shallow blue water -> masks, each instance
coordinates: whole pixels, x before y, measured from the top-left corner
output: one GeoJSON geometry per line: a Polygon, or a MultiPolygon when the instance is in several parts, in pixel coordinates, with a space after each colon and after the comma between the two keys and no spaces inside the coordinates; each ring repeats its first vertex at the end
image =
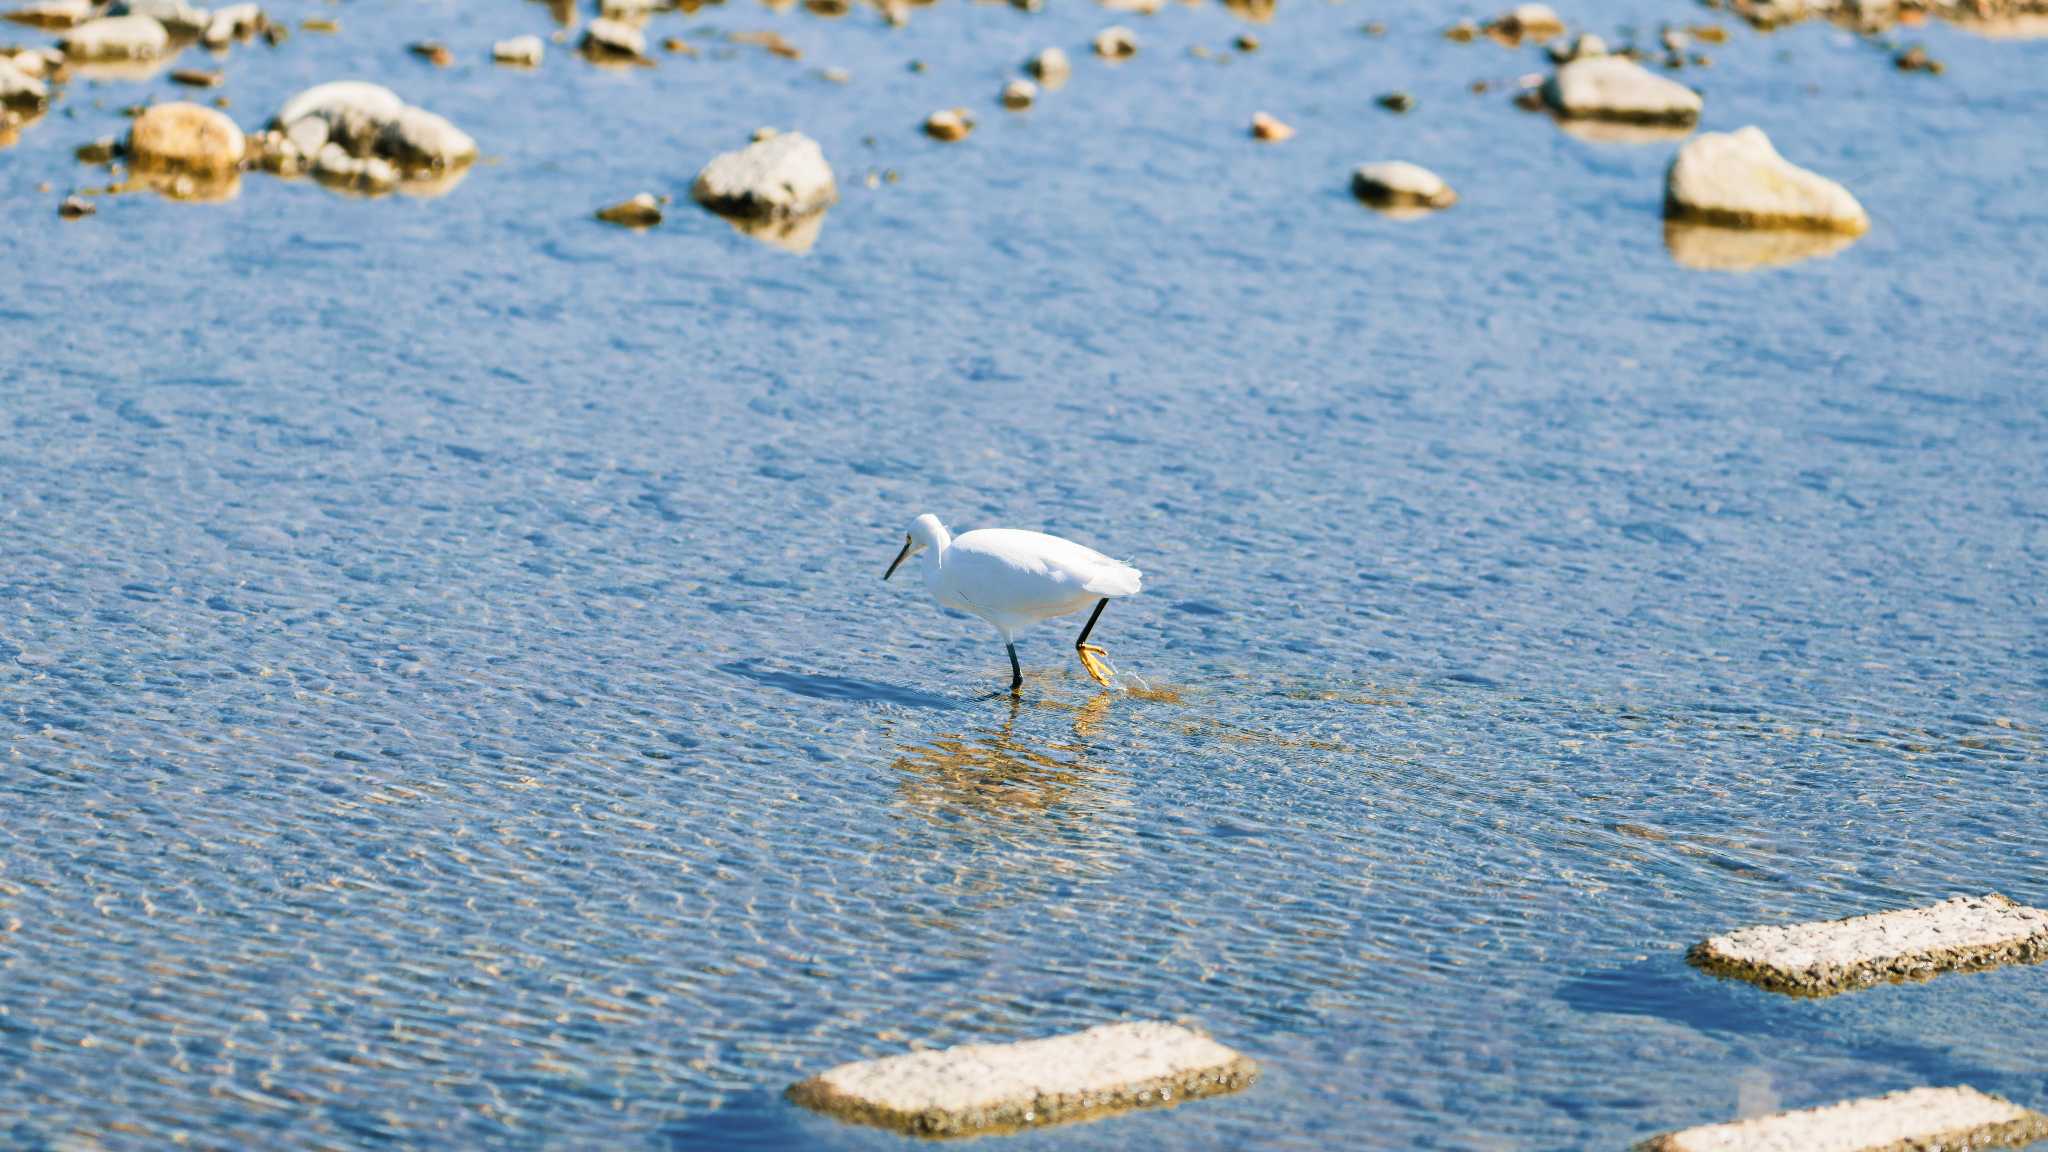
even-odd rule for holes
{"type": "MultiPolygon", "coordinates": [[[[1666,250],[1658,204],[1673,144],[1589,144],[1468,85],[1538,70],[1537,50],[1444,43],[1434,5],[1298,5],[1262,27],[1256,56],[1201,61],[1243,26],[1219,8],[1177,6],[1153,18],[940,4],[901,29],[741,6],[655,18],[652,34],[704,36],[705,56],[627,72],[595,69],[560,46],[533,75],[478,64],[489,40],[549,27],[542,6],[391,3],[281,9],[339,16],[342,33],[234,50],[224,91],[247,126],[314,81],[375,78],[471,131],[487,158],[445,198],[356,201],[256,174],[221,206],[117,196],[91,221],[59,223],[56,198],[105,178],[69,156],[165,81],[80,84],[0,158],[9,282],[0,289],[0,756],[0,1143],[9,1147],[888,1148],[901,1140],[794,1111],[781,1088],[830,1064],[932,1044],[1038,1036],[1118,1018],[1186,1018],[1261,1061],[1265,1079],[1235,1098],[1004,1139],[1004,1147],[1581,1149],[1759,1110],[1956,1081],[2048,1106],[2048,971],[2023,968],[1801,1003],[1695,974],[1681,952],[1709,931],[1988,891],[2046,901],[2043,316],[2048,45],[1922,29],[1946,76],[1899,75],[1878,49],[1819,25],[1708,47],[1706,127],[1764,126],[1787,157],[1848,182],[1873,215],[1872,232],[1834,257],[1740,274],[1681,267],[1666,250]],[[1106,613],[1098,636],[1154,693],[1106,696],[1078,674],[1066,625],[1030,636],[1021,704],[994,633],[877,579],[915,512],[956,526],[1042,526],[1138,562],[1147,593],[1106,613]],[[595,224],[589,212],[641,189],[670,193],[760,123],[819,138],[843,188],[808,256],[768,248],[683,204],[646,235],[595,224]],[[1463,195],[1448,214],[1391,222],[1350,200],[1348,168],[1381,157],[1428,163],[1463,195]],[[1049,43],[1075,55],[1075,79],[1022,116],[993,103],[1018,60],[1049,43]],[[1139,29],[1141,55],[1117,68],[1084,57],[1088,35],[1116,19],[1139,29]],[[778,28],[806,59],[720,48],[708,33],[778,28]],[[919,136],[923,115],[963,103],[982,123],[958,146],[919,136]],[[1244,138],[1256,109],[1300,130],[1279,147],[1244,138]],[[465,62],[438,72],[404,51],[433,36],[465,62]],[[1399,87],[1420,101],[1406,117],[1369,103],[1399,87]]],[[[1701,18],[1698,8],[1633,2],[1571,6],[1597,32],[1701,18]]]]}

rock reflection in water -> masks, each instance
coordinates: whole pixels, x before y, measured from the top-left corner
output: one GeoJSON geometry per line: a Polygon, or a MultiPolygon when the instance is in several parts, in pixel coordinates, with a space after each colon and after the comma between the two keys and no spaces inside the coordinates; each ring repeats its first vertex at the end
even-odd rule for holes
{"type": "Polygon", "coordinates": [[[1733,271],[1794,264],[1811,259],[1833,255],[1853,243],[1857,237],[1837,232],[1815,230],[1739,229],[1668,221],[1665,225],[1665,243],[1674,262],[1687,268],[1733,271]]]}
{"type": "Polygon", "coordinates": [[[820,235],[827,212],[820,211],[799,217],[768,217],[760,218],[722,217],[737,231],[764,244],[800,255],[809,252],[820,235]]]}

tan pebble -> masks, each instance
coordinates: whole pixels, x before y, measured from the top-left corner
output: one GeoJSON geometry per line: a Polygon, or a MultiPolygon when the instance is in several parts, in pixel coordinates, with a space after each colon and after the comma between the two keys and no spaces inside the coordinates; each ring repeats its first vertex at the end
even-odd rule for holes
{"type": "Polygon", "coordinates": [[[924,131],[935,139],[946,142],[955,142],[966,139],[973,130],[973,121],[964,109],[955,108],[932,113],[923,124],[924,131]]]}
{"type": "Polygon", "coordinates": [[[662,45],[665,52],[672,54],[694,57],[698,55],[697,49],[679,37],[669,37],[663,40],[662,45]]]}
{"type": "Polygon", "coordinates": [[[195,69],[178,69],[172,71],[169,78],[175,83],[192,87],[206,88],[217,87],[225,81],[222,73],[195,69]]]}
{"type": "Polygon", "coordinates": [[[339,32],[340,26],[336,20],[321,18],[301,20],[300,29],[309,32],[333,34],[339,32]]]}
{"type": "Polygon", "coordinates": [[[430,40],[409,44],[408,49],[412,54],[428,61],[437,67],[447,67],[453,63],[453,53],[444,45],[430,40]]]}
{"type": "Polygon", "coordinates": [[[659,202],[652,194],[642,193],[627,200],[599,210],[596,215],[599,220],[632,228],[645,228],[660,224],[664,218],[659,202]]]}
{"type": "Polygon", "coordinates": [[[1265,112],[1257,112],[1252,119],[1251,132],[1254,137],[1262,141],[1277,142],[1288,140],[1296,133],[1292,127],[1265,112]]]}
{"type": "Polygon", "coordinates": [[[1034,103],[1038,92],[1037,86],[1027,80],[1018,79],[1008,82],[1002,90],[1001,101],[1005,107],[1014,110],[1028,108],[1034,103]]]}

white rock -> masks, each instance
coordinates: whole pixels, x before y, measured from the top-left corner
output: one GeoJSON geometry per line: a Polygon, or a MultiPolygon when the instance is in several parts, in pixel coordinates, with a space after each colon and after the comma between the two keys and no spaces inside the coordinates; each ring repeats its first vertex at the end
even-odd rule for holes
{"type": "Polygon", "coordinates": [[[1071,71],[1071,65],[1067,54],[1055,46],[1041,51],[1027,63],[1027,71],[1049,88],[1057,87],[1065,82],[1071,71]]]}
{"type": "Polygon", "coordinates": [[[1373,204],[1394,207],[1445,208],[1457,201],[1456,193],[1434,172],[1408,162],[1390,161],[1361,165],[1353,172],[1352,187],[1355,195],[1373,204]]]}
{"type": "Polygon", "coordinates": [[[194,7],[183,0],[118,0],[109,9],[110,15],[118,16],[129,15],[144,16],[155,20],[171,32],[194,36],[207,27],[211,15],[206,10],[194,7]]]}
{"type": "Polygon", "coordinates": [[[151,60],[163,55],[170,37],[163,25],[145,16],[119,16],[92,20],[69,30],[58,42],[68,59],[89,61],[104,60],[151,60]]]}
{"type": "Polygon", "coordinates": [[[390,89],[360,81],[341,81],[318,86],[293,97],[273,119],[273,125],[286,133],[301,153],[314,157],[317,172],[320,158],[335,146],[351,157],[375,158],[409,172],[454,169],[467,165],[478,154],[474,140],[441,116],[406,104],[390,89]],[[315,129],[303,125],[314,120],[326,128],[324,144],[315,129]]]}
{"type": "Polygon", "coordinates": [[[1094,37],[1092,44],[1094,51],[1099,55],[1110,59],[1125,58],[1135,55],[1138,49],[1136,35],[1128,28],[1121,26],[1112,26],[1101,31],[1094,37]]]}
{"type": "Polygon", "coordinates": [[[1644,1145],[1646,1152],[1891,1152],[1908,1148],[1955,1149],[2023,1146],[2048,1137],[2048,1117],[1965,1086],[1916,1089],[1822,1107],[1688,1129],[1658,1137],[1644,1145]]]}
{"type": "Polygon", "coordinates": [[[0,55],[0,106],[16,109],[39,109],[46,105],[48,100],[48,87],[42,80],[25,73],[9,58],[0,55]]]}
{"type": "Polygon", "coordinates": [[[502,64],[535,67],[541,65],[544,55],[544,43],[538,35],[525,35],[495,43],[493,47],[493,60],[502,64]]]}
{"type": "Polygon", "coordinates": [[[600,18],[591,22],[584,35],[582,46],[586,52],[633,57],[644,57],[646,51],[645,38],[641,30],[620,21],[600,18]]]}
{"type": "Polygon", "coordinates": [[[1608,47],[1602,37],[1589,33],[1582,33],[1567,45],[1561,44],[1552,45],[1548,53],[1553,62],[1561,64],[1580,59],[1587,59],[1609,55],[1608,47]]]}
{"type": "Polygon", "coordinates": [[[90,20],[94,11],[91,0],[42,0],[8,10],[6,19],[17,23],[44,28],[69,28],[90,20]]]}
{"type": "Polygon", "coordinates": [[[1017,1043],[966,1045],[940,1051],[921,1051],[835,1067],[790,1089],[796,1102],[846,1119],[928,1136],[960,1136],[993,1129],[1062,1122],[1120,1109],[1167,1103],[1239,1090],[1257,1079],[1257,1066],[1234,1050],[1187,1028],[1158,1021],[1103,1025],[1083,1032],[1017,1043]]]}
{"type": "Polygon", "coordinates": [[[1562,116],[1648,123],[1689,124],[1697,122],[1702,102],[1699,94],[1672,80],[1654,74],[1622,56],[1603,56],[1571,61],[1559,67],[1541,88],[1544,100],[1562,116]]]}
{"type": "Polygon", "coordinates": [[[375,157],[357,158],[337,143],[330,143],[323,147],[313,160],[312,171],[316,177],[328,183],[371,194],[386,192],[396,187],[398,180],[397,171],[388,163],[375,157]]]}
{"type": "Polygon", "coordinates": [[[407,106],[382,126],[375,152],[405,170],[452,168],[468,164],[478,155],[475,141],[443,117],[417,107],[407,106]]]}
{"type": "Polygon", "coordinates": [[[1517,37],[1543,38],[1561,35],[1566,30],[1563,21],[1553,9],[1541,3],[1526,3],[1518,6],[1494,22],[1503,31],[1517,37]]]}
{"type": "Polygon", "coordinates": [[[1022,109],[1030,107],[1038,96],[1038,87],[1030,81],[1019,79],[1013,79],[1004,86],[1001,95],[1001,102],[1008,109],[1022,109]]]}
{"type": "MultiPolygon", "coordinates": [[[[1689,951],[1689,961],[1711,972],[1746,979],[1775,990],[1822,995],[1897,979],[1926,977],[1939,972],[2048,960],[2048,910],[2026,907],[1993,893],[1982,897],[1958,897],[1930,906],[1822,922],[1749,928],[1710,938],[1689,951]]],[[[1784,163],[1755,128],[1731,134],[1707,134],[1682,150],[1676,169],[1695,145],[1719,139],[1732,142],[1715,148],[1740,150],[1732,188],[1714,179],[1707,189],[1719,197],[1741,198],[1759,195],[1746,177],[1768,171],[1767,180],[1790,179],[1792,203],[1784,202],[1770,189],[1763,190],[1769,199],[1746,201],[1716,222],[1748,226],[1787,224],[1860,232],[1867,225],[1860,208],[1840,187],[1784,163]],[[1785,209],[1824,214],[1793,216],[1785,209]],[[1751,141],[1736,141],[1746,133],[1755,134],[1751,141]]]]}
{"type": "Polygon", "coordinates": [[[202,35],[203,42],[210,47],[222,47],[234,40],[252,36],[266,25],[267,19],[260,6],[254,3],[240,3],[216,9],[212,14],[202,35]]]}
{"type": "Polygon", "coordinates": [[[696,201],[722,214],[744,217],[799,216],[822,210],[837,201],[834,177],[817,142],[798,132],[786,132],[752,144],[741,150],[717,156],[698,173],[691,192],[696,201]]]}
{"type": "Polygon", "coordinates": [[[644,18],[660,10],[664,5],[662,0],[599,0],[599,12],[602,17],[612,19],[633,19],[644,18]]]}

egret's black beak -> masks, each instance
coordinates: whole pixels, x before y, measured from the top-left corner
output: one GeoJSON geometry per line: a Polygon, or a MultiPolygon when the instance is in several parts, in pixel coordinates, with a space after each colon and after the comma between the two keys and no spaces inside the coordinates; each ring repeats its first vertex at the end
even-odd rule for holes
{"type": "Polygon", "coordinates": [[[901,564],[911,553],[913,546],[913,541],[906,536],[906,542],[902,549],[889,566],[883,578],[886,583],[901,564]]]}

